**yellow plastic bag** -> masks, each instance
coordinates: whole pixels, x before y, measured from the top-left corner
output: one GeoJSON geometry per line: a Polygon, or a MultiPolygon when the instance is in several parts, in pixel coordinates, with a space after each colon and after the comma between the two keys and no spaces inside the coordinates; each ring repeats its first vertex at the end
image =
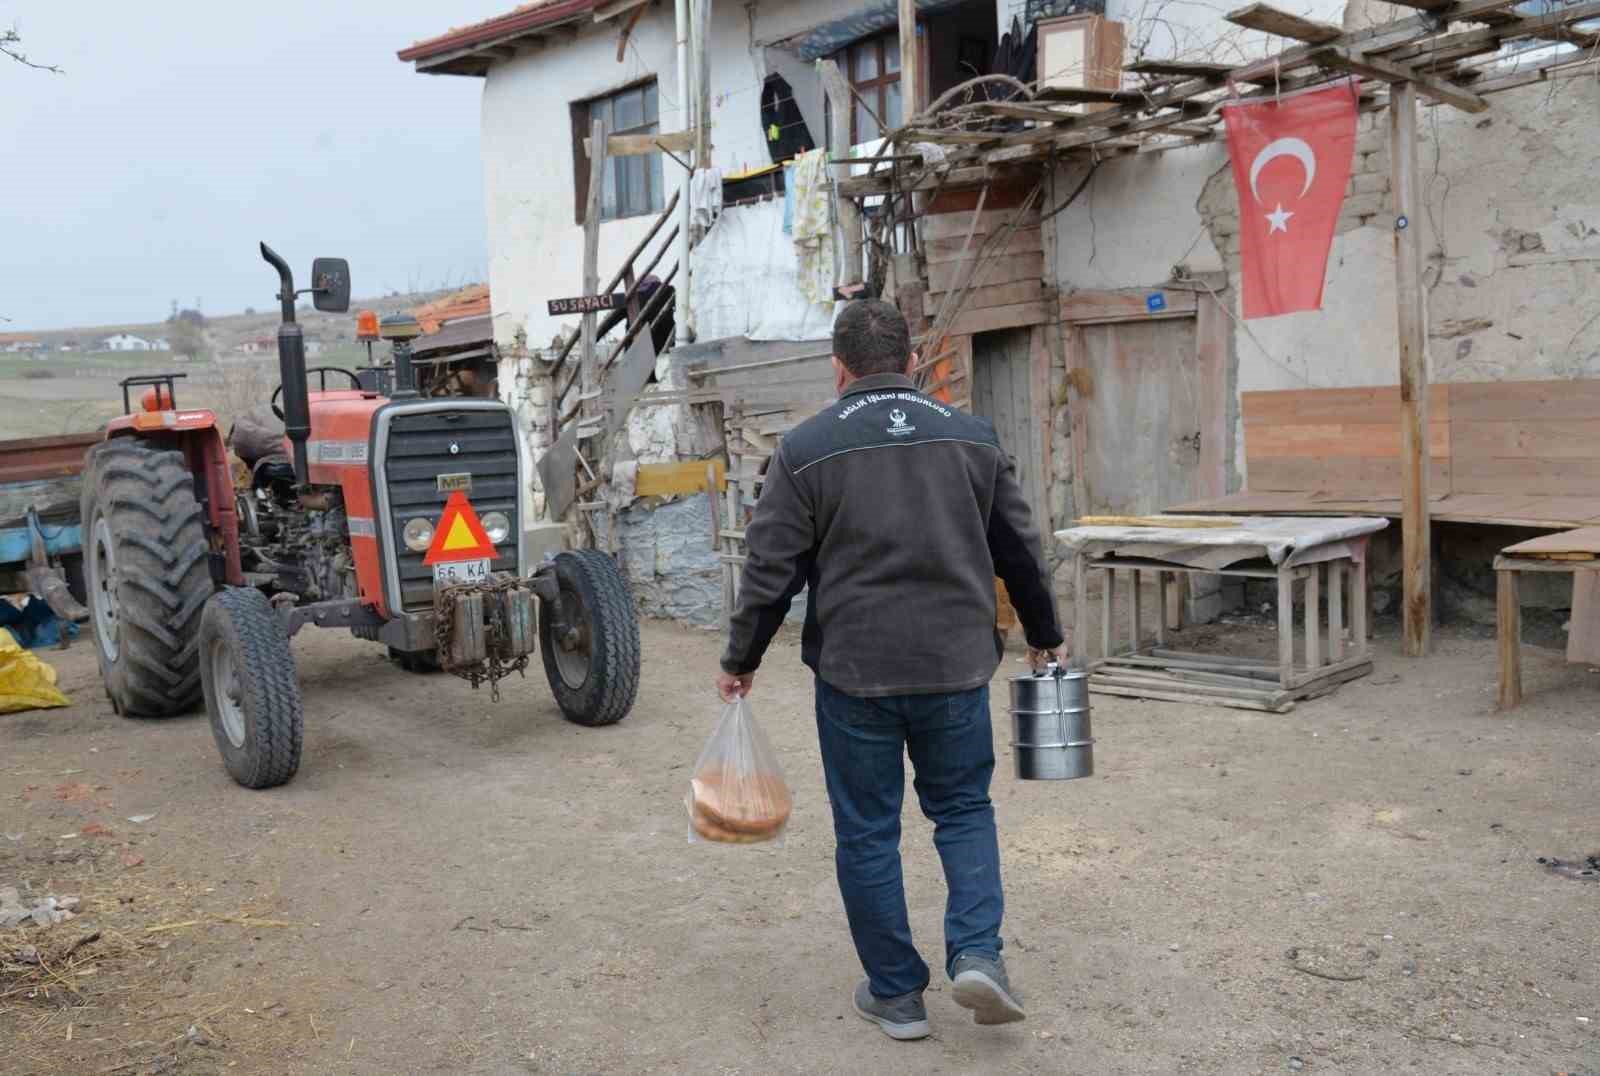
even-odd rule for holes
{"type": "Polygon", "coordinates": [[[9,631],[0,628],[0,714],[71,705],[69,700],[56,686],[57,672],[32,653],[22,648],[9,631]]]}

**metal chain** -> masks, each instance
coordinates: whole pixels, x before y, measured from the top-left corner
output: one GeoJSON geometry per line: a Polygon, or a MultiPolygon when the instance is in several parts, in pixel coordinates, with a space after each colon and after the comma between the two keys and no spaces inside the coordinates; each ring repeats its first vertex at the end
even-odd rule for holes
{"type": "Polygon", "coordinates": [[[500,702],[498,682],[515,672],[524,677],[529,655],[523,654],[508,661],[500,657],[500,643],[509,636],[504,620],[504,604],[493,599],[500,593],[517,588],[523,582],[509,573],[497,573],[485,582],[449,584],[436,590],[434,606],[434,633],[437,661],[443,670],[469,681],[475,690],[486,680],[490,685],[492,702],[500,702]],[[486,604],[491,611],[486,632],[486,659],[458,665],[451,662],[450,651],[453,634],[452,598],[472,592],[482,593],[486,604]]]}

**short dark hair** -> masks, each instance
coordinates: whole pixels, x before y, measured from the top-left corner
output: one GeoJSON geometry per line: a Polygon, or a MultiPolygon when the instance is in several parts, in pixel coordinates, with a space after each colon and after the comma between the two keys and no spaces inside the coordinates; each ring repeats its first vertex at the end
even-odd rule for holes
{"type": "Polygon", "coordinates": [[[878,374],[904,372],[911,352],[909,330],[906,319],[893,304],[879,299],[865,299],[852,302],[836,317],[832,338],[832,352],[853,376],[862,377],[878,374]]]}

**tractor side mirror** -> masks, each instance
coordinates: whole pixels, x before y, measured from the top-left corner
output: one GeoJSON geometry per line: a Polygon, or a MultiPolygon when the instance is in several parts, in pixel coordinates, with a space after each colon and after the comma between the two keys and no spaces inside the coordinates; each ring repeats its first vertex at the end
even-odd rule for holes
{"type": "Polygon", "coordinates": [[[345,313],[349,307],[351,285],[348,262],[341,258],[316,258],[313,262],[311,273],[311,283],[314,308],[324,312],[345,313]]]}

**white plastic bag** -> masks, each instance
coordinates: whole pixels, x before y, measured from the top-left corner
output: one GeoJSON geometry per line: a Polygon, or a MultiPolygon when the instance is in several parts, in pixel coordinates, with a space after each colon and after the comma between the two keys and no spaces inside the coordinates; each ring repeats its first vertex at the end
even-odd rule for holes
{"type": "Polygon", "coordinates": [[[728,704],[693,769],[685,802],[689,815],[688,842],[757,843],[775,840],[782,835],[792,809],[792,799],[773,747],[755,722],[747,703],[742,697],[728,704]]]}

